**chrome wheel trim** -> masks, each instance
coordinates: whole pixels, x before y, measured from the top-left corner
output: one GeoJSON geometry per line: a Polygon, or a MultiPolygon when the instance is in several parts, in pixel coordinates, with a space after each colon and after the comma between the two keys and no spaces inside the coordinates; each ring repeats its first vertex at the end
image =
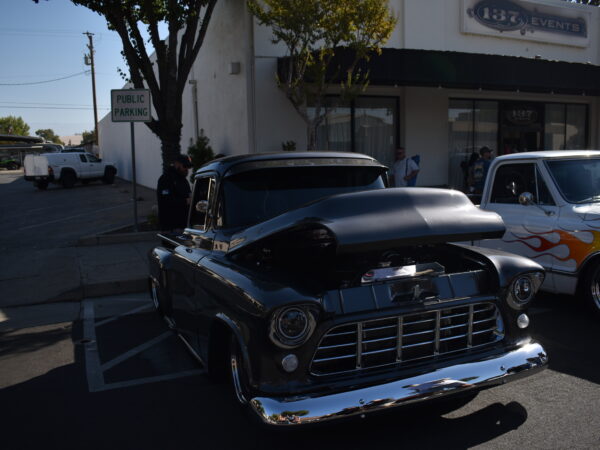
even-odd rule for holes
{"type": "Polygon", "coordinates": [[[600,270],[596,269],[595,274],[591,281],[590,286],[590,293],[593,304],[598,311],[600,311],[600,270]]]}
{"type": "Polygon", "coordinates": [[[238,400],[241,404],[246,404],[247,400],[243,392],[241,381],[239,362],[237,355],[233,350],[230,356],[230,365],[231,369],[232,381],[235,393],[238,400]]]}
{"type": "Polygon", "coordinates": [[[157,282],[154,280],[152,280],[151,287],[151,295],[153,303],[155,310],[159,311],[159,306],[158,294],[157,290],[158,290],[157,286],[157,282]]]}

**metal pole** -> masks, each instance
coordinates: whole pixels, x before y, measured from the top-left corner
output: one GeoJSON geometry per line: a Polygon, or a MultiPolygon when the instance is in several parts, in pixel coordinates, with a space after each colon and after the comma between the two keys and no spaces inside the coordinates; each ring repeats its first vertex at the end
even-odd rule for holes
{"type": "Polygon", "coordinates": [[[137,209],[136,176],[135,153],[135,143],[134,126],[134,122],[130,122],[131,141],[132,163],[132,178],[133,188],[134,222],[134,232],[138,232],[138,218],[137,209]]]}
{"type": "Polygon", "coordinates": [[[93,33],[88,32],[84,33],[89,38],[89,43],[88,47],[90,51],[91,74],[92,80],[93,104],[94,109],[95,139],[95,143],[98,147],[99,145],[98,120],[97,109],[96,93],[95,82],[95,71],[94,58],[93,37],[92,39],[93,33]]]}

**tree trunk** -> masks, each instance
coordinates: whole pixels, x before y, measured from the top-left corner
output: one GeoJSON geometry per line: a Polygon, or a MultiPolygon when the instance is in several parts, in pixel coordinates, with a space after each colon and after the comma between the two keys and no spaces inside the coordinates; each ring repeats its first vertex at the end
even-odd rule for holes
{"type": "Polygon", "coordinates": [[[170,166],[174,161],[176,157],[180,154],[181,150],[180,141],[180,137],[169,136],[171,137],[165,138],[161,137],[161,145],[163,165],[163,170],[170,166]]]}
{"type": "Polygon", "coordinates": [[[307,150],[310,151],[315,151],[316,149],[316,128],[312,122],[307,123],[307,150]]]}

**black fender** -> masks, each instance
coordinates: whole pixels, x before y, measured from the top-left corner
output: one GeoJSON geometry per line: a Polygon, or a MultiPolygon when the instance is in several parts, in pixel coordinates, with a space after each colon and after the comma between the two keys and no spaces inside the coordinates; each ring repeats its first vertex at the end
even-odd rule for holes
{"type": "MultiPolygon", "coordinates": [[[[249,382],[252,386],[254,384],[249,352],[242,330],[238,323],[232,318],[223,312],[219,312],[214,317],[213,321],[217,321],[228,329],[236,340],[242,353],[244,369],[249,382]]],[[[212,332],[208,340],[213,339],[212,332]]],[[[211,326],[211,330],[213,330],[214,326],[211,326]]]]}
{"type": "Polygon", "coordinates": [[[69,172],[74,174],[76,178],[80,178],[79,177],[76,170],[74,168],[70,167],[63,167],[60,172],[59,179],[57,180],[61,180],[63,178],[64,174],[69,173],[69,172]]]}
{"type": "Polygon", "coordinates": [[[544,269],[540,264],[526,257],[494,249],[458,244],[451,244],[462,248],[467,251],[475,253],[483,257],[493,265],[497,273],[499,288],[504,289],[508,288],[511,282],[519,275],[532,272],[540,272],[545,273],[544,269]]]}

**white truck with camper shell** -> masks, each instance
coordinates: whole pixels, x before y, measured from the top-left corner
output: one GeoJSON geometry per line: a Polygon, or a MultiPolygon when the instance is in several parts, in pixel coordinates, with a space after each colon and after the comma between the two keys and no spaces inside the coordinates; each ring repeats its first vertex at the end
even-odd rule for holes
{"type": "Polygon", "coordinates": [[[480,204],[481,209],[493,211],[501,215],[507,230],[501,239],[475,241],[475,245],[507,251],[529,257],[543,266],[547,273],[541,289],[552,293],[582,296],[596,313],[600,314],[600,151],[564,150],[519,153],[497,157],[490,166],[480,204]]]}
{"type": "Polygon", "coordinates": [[[70,153],[58,152],[56,153],[46,153],[38,155],[31,154],[26,156],[24,162],[24,173],[26,181],[32,181],[38,189],[43,190],[47,188],[50,182],[58,183],[67,188],[72,188],[78,180],[85,184],[95,180],[100,180],[105,184],[113,184],[117,169],[113,163],[104,161],[89,153],[82,153],[76,152],[70,153]]]}

